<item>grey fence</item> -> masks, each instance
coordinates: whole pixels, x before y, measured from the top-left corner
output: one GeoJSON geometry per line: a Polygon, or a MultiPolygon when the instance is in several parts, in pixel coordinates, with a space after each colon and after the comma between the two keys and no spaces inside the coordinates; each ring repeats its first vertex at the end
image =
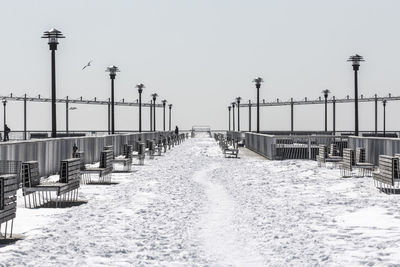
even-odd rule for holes
{"type": "Polygon", "coordinates": [[[394,154],[400,153],[400,138],[393,138],[371,137],[360,137],[351,136],[349,139],[349,147],[354,149],[358,147],[366,148],[366,161],[378,165],[379,155],[385,155],[394,156],[394,154]]]}
{"type": "Polygon", "coordinates": [[[99,161],[100,153],[105,145],[113,145],[114,150],[117,155],[122,153],[122,146],[125,144],[130,144],[138,140],[157,139],[162,135],[167,135],[171,132],[148,132],[144,133],[123,134],[103,136],[81,137],[73,137],[35,140],[8,142],[0,143],[0,160],[11,160],[28,161],[33,160],[39,162],[39,171],[42,176],[54,174],[59,171],[60,161],[72,157],[72,148],[75,143],[80,151],[84,151],[84,160],[85,164],[92,163],[99,161]]]}
{"type": "Polygon", "coordinates": [[[245,133],[246,147],[253,151],[262,155],[271,160],[296,159],[310,159],[315,160],[316,156],[318,153],[318,145],[323,144],[329,146],[334,143],[341,154],[344,148],[346,148],[348,144],[348,137],[333,136],[311,135],[306,136],[304,135],[274,135],[251,133],[245,133]]]}

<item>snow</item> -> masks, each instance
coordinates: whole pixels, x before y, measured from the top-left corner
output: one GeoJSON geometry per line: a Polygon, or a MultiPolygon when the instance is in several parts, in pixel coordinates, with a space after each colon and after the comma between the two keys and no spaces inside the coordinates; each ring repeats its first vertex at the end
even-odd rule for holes
{"type": "Polygon", "coordinates": [[[331,167],[318,168],[316,162],[295,160],[279,161],[269,161],[245,149],[241,149],[238,159],[226,159],[212,138],[200,137],[188,140],[159,157],[145,161],[145,166],[132,165],[133,173],[114,173],[111,178],[120,184],[108,185],[83,185],[80,190],[80,199],[89,201],[84,205],[60,209],[43,208],[39,209],[25,209],[19,192],[17,215],[13,232],[25,235],[25,239],[6,246],[0,244],[0,265],[13,266],[27,265],[32,266],[245,266],[350,266],[395,265],[400,262],[400,233],[399,196],[382,194],[375,189],[371,178],[340,178],[340,171],[331,167]]]}

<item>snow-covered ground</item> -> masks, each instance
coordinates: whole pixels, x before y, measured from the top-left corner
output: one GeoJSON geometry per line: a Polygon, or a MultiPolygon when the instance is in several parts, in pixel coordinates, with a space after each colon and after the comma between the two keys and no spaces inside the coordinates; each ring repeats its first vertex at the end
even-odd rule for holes
{"type": "Polygon", "coordinates": [[[239,159],[226,159],[212,138],[195,138],[186,141],[163,156],[145,162],[146,166],[134,166],[135,173],[127,174],[113,174],[113,180],[120,182],[115,185],[85,185],[80,189],[80,199],[88,199],[88,204],[64,209],[23,209],[23,199],[19,197],[18,210],[14,232],[24,234],[27,238],[14,244],[0,247],[0,265],[62,266],[102,265],[113,266],[322,266],[394,265],[400,263],[400,196],[380,194],[374,189],[372,178],[341,178],[338,169],[318,168],[316,162],[292,160],[284,161],[270,161],[243,149],[239,159]]]}

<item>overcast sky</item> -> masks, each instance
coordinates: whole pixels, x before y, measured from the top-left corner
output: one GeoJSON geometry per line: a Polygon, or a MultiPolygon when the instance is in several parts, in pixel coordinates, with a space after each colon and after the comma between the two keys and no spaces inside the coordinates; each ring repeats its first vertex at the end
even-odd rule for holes
{"type": "MultiPolygon", "coordinates": [[[[43,32],[53,27],[63,32],[67,39],[61,39],[57,55],[57,97],[77,97],[107,99],[110,95],[109,77],[105,71],[107,65],[114,64],[121,70],[116,79],[116,99],[137,100],[137,90],[133,87],[138,83],[145,83],[144,100],[149,101],[151,93],[156,92],[173,104],[173,123],[186,130],[193,125],[209,125],[214,129],[227,129],[228,103],[236,97],[255,100],[256,90],[251,82],[254,77],[261,76],[265,81],[261,90],[261,98],[265,100],[317,98],[323,89],[330,89],[337,98],[353,95],[353,74],[351,65],[345,60],[354,53],[362,54],[366,60],[360,68],[360,93],[366,96],[379,95],[400,95],[399,46],[400,0],[346,0],[326,1],[318,0],[266,1],[205,0],[199,1],[170,0],[166,1],[110,1],[94,0],[44,1],[1,1],[0,17],[2,40],[0,44],[1,96],[9,93],[50,96],[50,52],[46,41],[40,38],[43,32]],[[80,70],[89,60],[94,60],[91,68],[80,70]]],[[[107,129],[107,107],[78,106],[76,110],[70,112],[70,129],[107,129]]],[[[295,108],[295,130],[323,130],[323,106],[301,106],[295,108]]],[[[262,108],[262,129],[275,130],[290,130],[289,107],[262,108]]],[[[29,104],[28,129],[50,129],[50,104],[29,104]]],[[[138,128],[137,108],[119,107],[116,111],[116,128],[133,130],[138,128]]],[[[346,104],[337,106],[337,129],[353,129],[353,105],[346,104]]],[[[22,102],[8,104],[9,126],[14,130],[23,128],[22,102]]],[[[361,104],[360,130],[373,129],[373,104],[361,104]]],[[[397,119],[400,103],[388,103],[388,129],[400,129],[397,119]]],[[[58,129],[65,129],[65,106],[58,105],[58,129]]],[[[247,109],[242,112],[242,129],[248,129],[247,109]]],[[[144,113],[144,127],[148,128],[148,109],[144,113]]],[[[161,110],[158,110],[158,129],[162,124],[161,110]]]]}

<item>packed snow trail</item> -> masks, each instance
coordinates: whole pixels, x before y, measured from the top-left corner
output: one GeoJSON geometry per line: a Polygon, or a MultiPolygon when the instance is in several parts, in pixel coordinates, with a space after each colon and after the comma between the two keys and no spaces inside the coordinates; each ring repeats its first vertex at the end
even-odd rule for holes
{"type": "Polygon", "coordinates": [[[217,144],[211,138],[195,138],[186,141],[163,156],[145,162],[146,166],[134,166],[136,172],[129,174],[113,174],[113,180],[120,184],[108,186],[83,186],[80,191],[80,197],[88,200],[88,204],[66,209],[24,209],[23,198],[19,197],[14,233],[24,234],[27,238],[9,246],[0,245],[0,265],[13,266],[101,266],[291,266],[339,266],[394,265],[400,263],[400,205],[399,196],[381,194],[376,191],[370,178],[357,178],[341,179],[338,169],[318,168],[316,162],[291,160],[285,161],[269,161],[246,150],[240,152],[241,159],[225,159],[217,144]]]}

